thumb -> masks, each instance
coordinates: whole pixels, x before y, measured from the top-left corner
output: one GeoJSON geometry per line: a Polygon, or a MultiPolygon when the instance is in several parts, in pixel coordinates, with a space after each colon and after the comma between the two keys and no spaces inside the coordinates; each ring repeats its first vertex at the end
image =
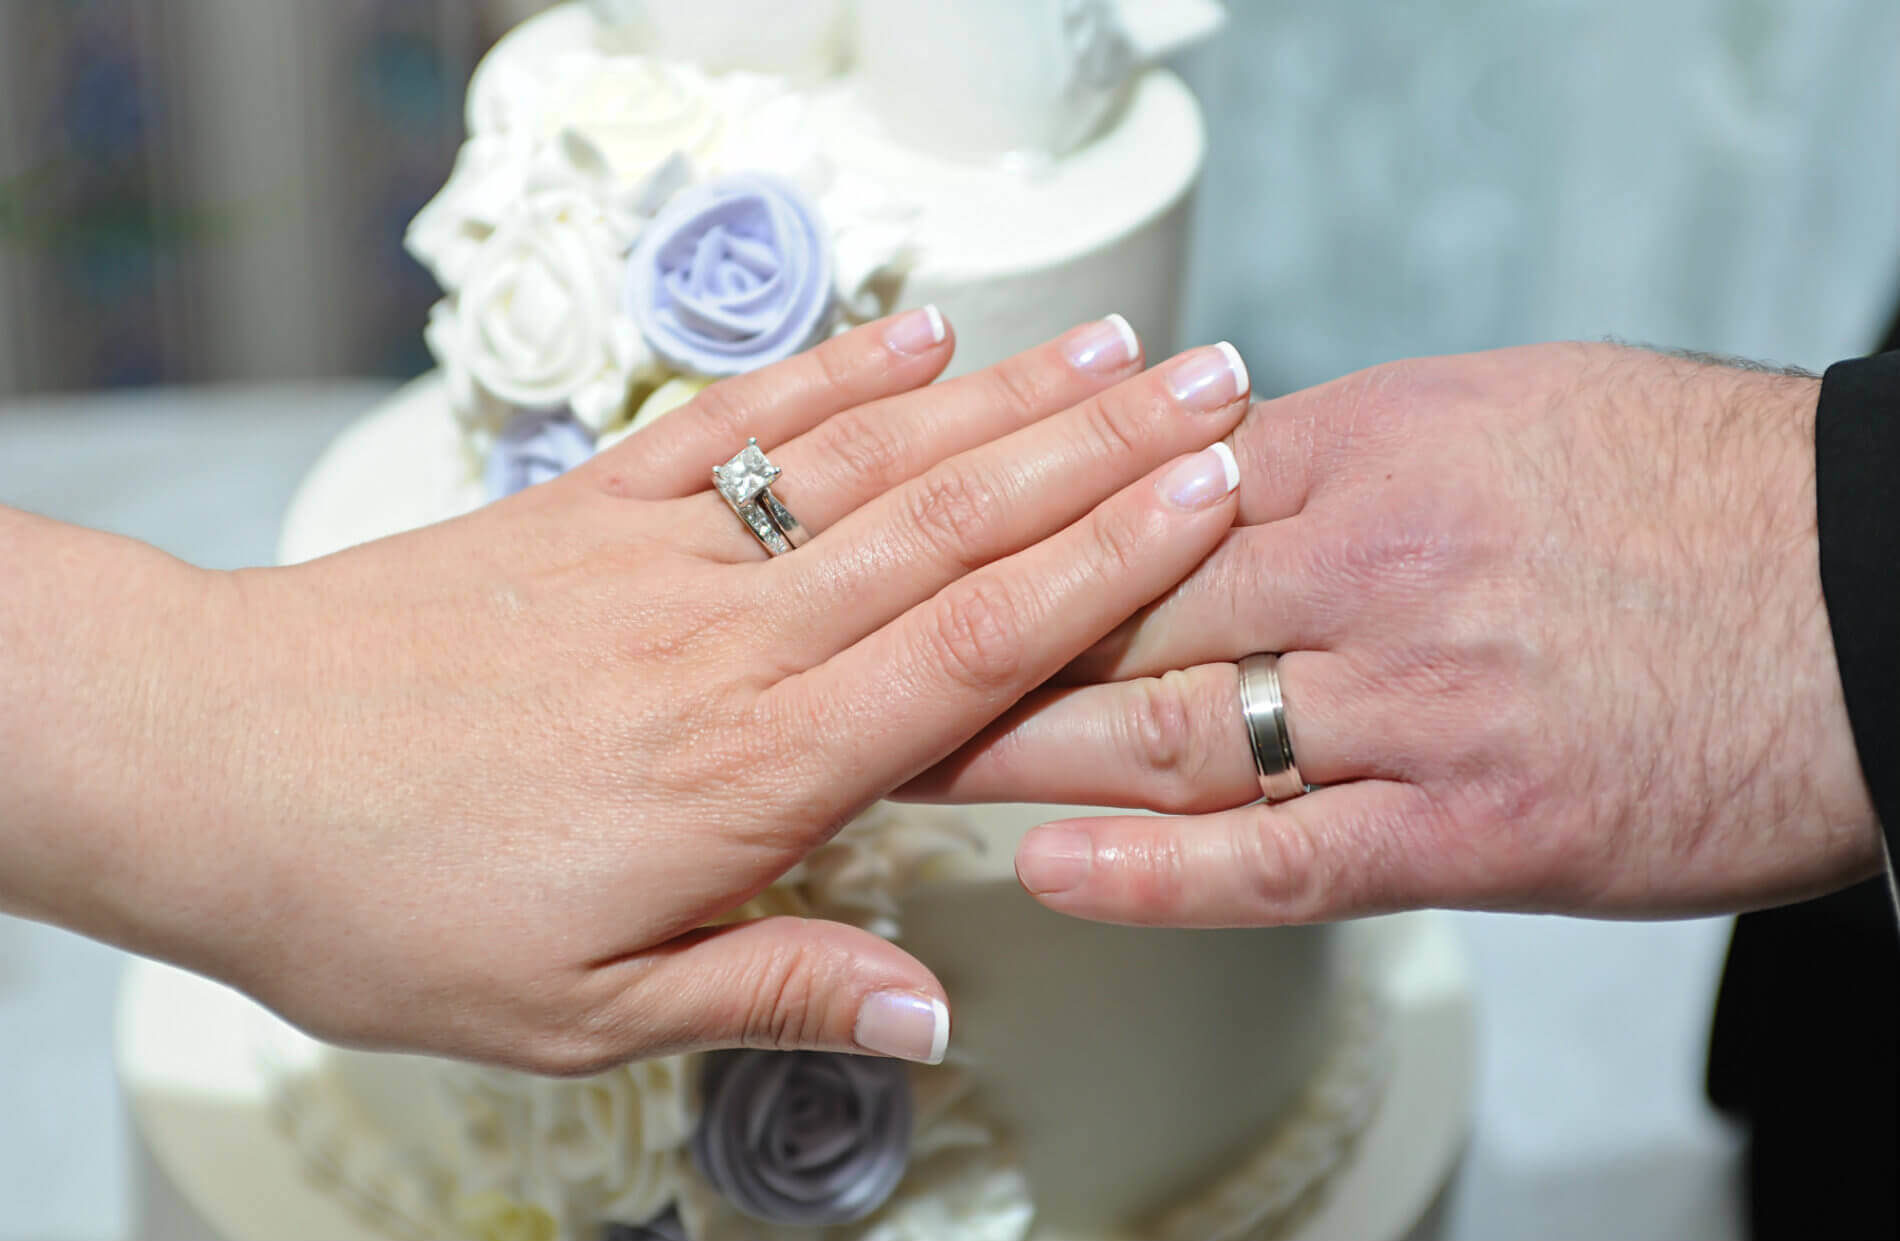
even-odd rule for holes
{"type": "Polygon", "coordinates": [[[949,1036],[949,1013],[942,985],[924,965],[889,942],[864,930],[838,923],[792,917],[775,917],[692,932],[602,969],[622,976],[605,980],[614,991],[598,1030],[610,1032],[614,1062],[662,1054],[733,1047],[839,1051],[936,1064],[943,1059],[949,1036]]]}

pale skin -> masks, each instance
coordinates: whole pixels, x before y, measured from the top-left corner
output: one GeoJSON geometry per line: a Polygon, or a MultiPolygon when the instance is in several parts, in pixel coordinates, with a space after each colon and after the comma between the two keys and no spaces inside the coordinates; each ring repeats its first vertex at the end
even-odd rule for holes
{"type": "Polygon", "coordinates": [[[872,934],[839,924],[779,918],[709,929],[875,799],[936,763],[1201,563],[1235,519],[1231,458],[1214,449],[1246,413],[1245,372],[1208,347],[1144,372],[1132,334],[1093,324],[989,371],[932,387],[955,342],[917,313],[855,330],[793,360],[724,383],[580,469],[464,518],[294,568],[212,574],[128,541],[0,509],[0,558],[10,577],[0,616],[0,904],[232,982],[316,1034],[350,1044],[472,1058],[548,1073],[583,1073],[638,1057],[719,1046],[806,1047],[929,1058],[942,1052],[944,989],[922,964],[872,934]],[[770,560],[710,488],[710,470],[755,435],[786,471],[780,494],[819,535],[793,555],[770,560]]]}
{"type": "Polygon", "coordinates": [[[1181,818],[1102,817],[1051,824],[1026,837],[1016,861],[1023,884],[1053,909],[1087,918],[1151,925],[1269,925],[1435,906],[1660,917],[1743,909],[1815,895],[1877,872],[1883,849],[1844,709],[1818,571],[1812,438],[1819,382],[1607,345],[1568,344],[1399,363],[1256,406],[1232,440],[1242,469],[1241,516],[1218,550],[1178,587],[1074,663],[959,754],[905,791],[909,797],[1040,798],[1163,810],[1181,818]],[[1261,804],[1237,704],[1237,659],[1277,651],[1294,751],[1306,780],[1327,787],[1272,807],[1261,804]]]}
{"type": "Polygon", "coordinates": [[[1815,562],[1812,430],[1817,384],[1608,346],[1560,345],[1395,364],[1254,407],[1215,377],[1190,412],[1168,377],[1221,373],[1208,349],[1140,375],[1138,355],[1078,367],[1075,334],[988,373],[919,391],[948,361],[950,341],[895,351],[883,324],[709,393],[581,470],[464,519],[295,569],[209,575],[127,542],[0,510],[0,557],[17,581],[0,606],[0,904],[222,977],[331,1039],[570,1073],[671,1050],[736,1045],[862,1050],[929,1058],[915,1025],[865,1041],[862,1016],[878,996],[941,1004],[942,986],[902,950],[847,926],[782,919],[705,931],[877,796],[1068,801],[1148,807],[1185,817],[1083,819],[1032,832],[1017,858],[1024,885],[1055,910],[1145,925],[1264,925],[1437,905],[1652,917],[1748,907],[1820,892],[1874,872],[1881,848],[1842,702],[1815,562]],[[1303,774],[1327,788],[1275,807],[1257,806],[1232,660],[1277,650],[1303,774]],[[706,488],[707,473],[749,433],[788,471],[782,493],[818,535],[810,547],[770,562],[706,488]],[[1239,493],[1171,503],[1180,468],[1208,477],[1203,446],[1228,435],[1239,464],[1239,493]]]}

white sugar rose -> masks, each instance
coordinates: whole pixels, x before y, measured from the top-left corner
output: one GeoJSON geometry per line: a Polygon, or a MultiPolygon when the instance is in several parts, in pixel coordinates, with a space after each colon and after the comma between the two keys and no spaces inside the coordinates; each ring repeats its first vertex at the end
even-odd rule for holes
{"type": "Polygon", "coordinates": [[[688,66],[665,64],[642,56],[574,57],[565,63],[563,77],[570,85],[550,95],[541,128],[544,141],[567,135],[589,146],[622,186],[639,184],[670,157],[681,153],[697,165],[711,159],[728,125],[715,87],[704,74],[688,66]]]}
{"type": "Polygon", "coordinates": [[[696,1125],[691,1084],[697,1069],[689,1057],[667,1057],[636,1063],[585,1079],[556,1080],[470,1066],[455,1066],[442,1079],[448,1130],[455,1140],[461,1176],[458,1188],[464,1195],[500,1195],[502,1201],[536,1207],[558,1223],[564,1236],[591,1236],[594,1222],[601,1219],[646,1220],[664,1212],[677,1197],[686,1170],[684,1149],[696,1125]]]}
{"type": "Polygon", "coordinates": [[[620,191],[598,153],[583,143],[564,141],[536,143],[518,136],[478,135],[463,145],[448,182],[413,220],[405,236],[406,249],[432,272],[446,291],[456,293],[477,270],[483,243],[528,200],[560,193],[589,201],[598,216],[602,228],[623,251],[640,229],[642,214],[634,197],[620,191]]]}
{"type": "Polygon", "coordinates": [[[526,157],[514,144],[501,137],[477,137],[463,145],[447,183],[411,222],[405,237],[406,249],[434,275],[445,290],[458,290],[472,269],[475,256],[508,210],[520,200],[523,184],[522,166],[526,157]]]}
{"type": "Polygon", "coordinates": [[[597,432],[618,421],[630,382],[651,359],[637,331],[617,309],[618,280],[631,238],[615,214],[584,193],[556,190],[533,195],[504,217],[470,257],[460,293],[440,311],[432,336],[448,369],[463,368],[476,386],[503,402],[519,408],[571,407],[577,417],[597,432]]]}

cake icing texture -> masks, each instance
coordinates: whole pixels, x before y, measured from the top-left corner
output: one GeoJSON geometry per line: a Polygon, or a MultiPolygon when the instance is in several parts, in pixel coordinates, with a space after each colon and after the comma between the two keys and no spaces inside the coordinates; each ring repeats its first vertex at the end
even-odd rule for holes
{"type": "MultiPolygon", "coordinates": [[[[1204,157],[1199,108],[1177,78],[1143,60],[1219,13],[1200,0],[990,0],[955,10],[982,32],[1050,50],[1051,90],[1018,73],[924,101],[892,98],[892,76],[950,7],[885,0],[786,7],[755,0],[603,2],[556,7],[504,38],[470,84],[467,142],[444,189],[413,222],[408,242],[445,290],[426,330],[440,367],[340,437],[304,484],[285,525],[281,558],[292,563],[450,516],[557,475],[686,403],[709,382],[770,364],[848,325],[902,307],[935,304],[958,331],[957,370],[972,370],[1111,310],[1125,315],[1154,359],[1172,350],[1189,199],[1204,157]],[[1016,131],[1048,142],[1000,152],[929,136],[918,110],[996,107],[986,91],[1052,111],[1016,131]]],[[[847,921],[904,944],[944,980],[956,1018],[948,1062],[935,1068],[812,1053],[733,1052],[654,1059],[576,1081],[324,1047],[290,1035],[270,1052],[280,1114],[310,1168],[373,1227],[394,1237],[506,1241],[1083,1241],[1164,1236],[1173,1241],[1235,1241],[1272,1235],[1347,1155],[1383,1081],[1380,1024],[1327,928],[1224,932],[1139,931],[1060,918],[1023,894],[1009,864],[1022,831],[1061,810],[992,806],[969,812],[876,805],[731,918],[787,914],[847,921]]]]}

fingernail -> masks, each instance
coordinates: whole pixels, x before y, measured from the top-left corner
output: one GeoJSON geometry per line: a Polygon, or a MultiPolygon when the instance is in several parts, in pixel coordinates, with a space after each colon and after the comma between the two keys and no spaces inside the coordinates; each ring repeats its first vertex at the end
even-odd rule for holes
{"type": "Polygon", "coordinates": [[[886,326],[885,339],[887,346],[897,353],[909,356],[921,354],[942,343],[946,335],[945,320],[938,308],[933,304],[905,312],[891,320],[886,326]]]}
{"type": "Polygon", "coordinates": [[[1092,843],[1086,834],[1070,828],[1045,827],[1033,830],[1023,838],[1017,853],[1016,868],[1019,881],[1033,895],[1046,895],[1069,891],[1080,885],[1087,875],[1092,861],[1092,843]]]}
{"type": "Polygon", "coordinates": [[[944,1003],[934,998],[906,992],[886,991],[872,994],[862,1005],[855,1025],[854,1039],[858,1046],[871,1053],[933,1065],[941,1063],[946,1052],[949,1033],[949,1013],[944,1003]]]}
{"type": "Polygon", "coordinates": [[[1227,406],[1250,391],[1250,379],[1244,362],[1233,344],[1224,342],[1194,351],[1173,364],[1165,375],[1169,390],[1176,399],[1190,409],[1202,412],[1212,412],[1227,406]]]}
{"type": "Polygon", "coordinates": [[[1103,319],[1074,329],[1063,343],[1063,351],[1068,361],[1079,370],[1099,375],[1117,372],[1136,362],[1140,356],[1140,344],[1135,332],[1123,316],[1116,312],[1103,319]]]}
{"type": "Polygon", "coordinates": [[[1209,448],[1182,460],[1160,477],[1157,484],[1158,490],[1165,501],[1178,509],[1196,511],[1211,507],[1232,493],[1239,484],[1239,471],[1236,459],[1226,442],[1218,442],[1209,448]]]}

